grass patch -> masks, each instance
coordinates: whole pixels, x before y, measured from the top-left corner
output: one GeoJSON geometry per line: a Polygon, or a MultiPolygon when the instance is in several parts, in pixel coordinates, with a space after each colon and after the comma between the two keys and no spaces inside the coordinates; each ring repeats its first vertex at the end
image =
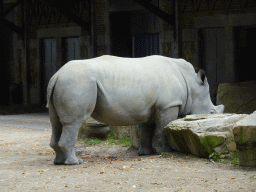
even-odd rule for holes
{"type": "Polygon", "coordinates": [[[132,143],[128,137],[122,138],[118,140],[117,141],[114,137],[114,135],[111,131],[110,133],[106,135],[106,139],[104,140],[98,139],[96,138],[92,138],[84,141],[85,144],[90,145],[105,144],[110,145],[114,145],[131,146],[132,144],[132,143]]]}
{"type": "Polygon", "coordinates": [[[158,157],[167,158],[172,156],[167,152],[162,152],[160,156],[158,157]]]}
{"type": "Polygon", "coordinates": [[[125,138],[121,138],[118,142],[119,145],[127,146],[131,146],[132,144],[129,138],[127,137],[125,138]]]}
{"type": "Polygon", "coordinates": [[[234,165],[234,166],[239,165],[239,158],[237,156],[236,152],[231,152],[230,155],[231,153],[231,158],[227,159],[224,158],[224,155],[221,155],[221,154],[217,152],[214,152],[210,154],[209,157],[209,158],[214,160],[215,161],[226,163],[229,162],[234,165]]]}
{"type": "Polygon", "coordinates": [[[236,152],[231,152],[230,155],[231,153],[231,157],[232,161],[231,159],[231,164],[236,165],[234,166],[239,165],[239,159],[236,152]]]}
{"type": "Polygon", "coordinates": [[[210,154],[209,157],[209,158],[214,160],[215,161],[224,162],[222,163],[226,163],[229,161],[225,159],[224,160],[224,156],[217,152],[214,152],[210,154]]]}
{"type": "Polygon", "coordinates": [[[84,143],[88,145],[95,145],[99,144],[103,142],[103,140],[95,138],[95,137],[92,138],[88,140],[85,140],[84,143]]]}

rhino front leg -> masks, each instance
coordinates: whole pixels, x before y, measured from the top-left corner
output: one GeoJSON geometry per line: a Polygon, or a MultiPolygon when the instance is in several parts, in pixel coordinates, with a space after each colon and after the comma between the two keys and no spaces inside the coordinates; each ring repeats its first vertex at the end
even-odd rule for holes
{"type": "Polygon", "coordinates": [[[75,149],[74,149],[77,139],[79,129],[81,126],[81,124],[73,124],[69,125],[64,125],[62,129],[62,132],[60,140],[58,144],[58,145],[60,148],[64,153],[66,158],[64,162],[64,164],[69,165],[83,164],[83,160],[79,158],[76,157],[75,153],[75,149]]]}
{"type": "Polygon", "coordinates": [[[172,107],[162,111],[160,111],[157,117],[156,125],[153,142],[153,146],[156,148],[157,152],[157,154],[161,154],[163,152],[169,152],[172,150],[170,145],[166,134],[164,128],[170,122],[177,119],[179,110],[179,107],[172,107]]]}
{"type": "Polygon", "coordinates": [[[152,140],[155,128],[155,123],[143,123],[141,124],[140,125],[140,145],[138,153],[140,155],[147,155],[151,154],[156,153],[155,149],[152,146],[152,140]]]}

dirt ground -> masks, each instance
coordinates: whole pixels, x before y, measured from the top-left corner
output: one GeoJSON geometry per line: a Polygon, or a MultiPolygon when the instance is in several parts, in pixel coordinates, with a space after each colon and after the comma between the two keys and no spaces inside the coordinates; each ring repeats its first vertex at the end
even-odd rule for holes
{"type": "Polygon", "coordinates": [[[84,159],[84,164],[70,166],[62,165],[53,165],[54,154],[52,150],[49,146],[51,130],[45,130],[0,126],[0,191],[56,191],[151,191],[193,191],[197,192],[204,191],[240,191],[256,191],[256,168],[244,167],[235,166],[231,164],[215,163],[211,161],[177,153],[172,153],[170,158],[161,158],[157,155],[145,156],[136,156],[136,150],[125,147],[117,146],[101,146],[87,147],[78,140],[76,148],[78,155],[84,159]]]}

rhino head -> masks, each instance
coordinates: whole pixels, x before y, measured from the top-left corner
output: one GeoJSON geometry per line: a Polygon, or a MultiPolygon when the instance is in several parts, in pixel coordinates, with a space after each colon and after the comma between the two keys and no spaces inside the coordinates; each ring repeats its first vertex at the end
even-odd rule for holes
{"type": "Polygon", "coordinates": [[[204,71],[203,70],[199,70],[199,72],[194,76],[197,76],[192,79],[187,79],[187,84],[189,85],[190,89],[188,89],[188,99],[186,109],[186,114],[218,114],[223,113],[225,107],[222,105],[214,106],[211,100],[210,96],[209,85],[204,71]]]}

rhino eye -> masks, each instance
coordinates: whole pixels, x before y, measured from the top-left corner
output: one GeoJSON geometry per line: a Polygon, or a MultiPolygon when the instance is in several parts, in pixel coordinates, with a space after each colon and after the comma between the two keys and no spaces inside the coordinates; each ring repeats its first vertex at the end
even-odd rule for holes
{"type": "Polygon", "coordinates": [[[213,108],[210,112],[210,114],[215,114],[216,113],[214,109],[213,108]]]}

